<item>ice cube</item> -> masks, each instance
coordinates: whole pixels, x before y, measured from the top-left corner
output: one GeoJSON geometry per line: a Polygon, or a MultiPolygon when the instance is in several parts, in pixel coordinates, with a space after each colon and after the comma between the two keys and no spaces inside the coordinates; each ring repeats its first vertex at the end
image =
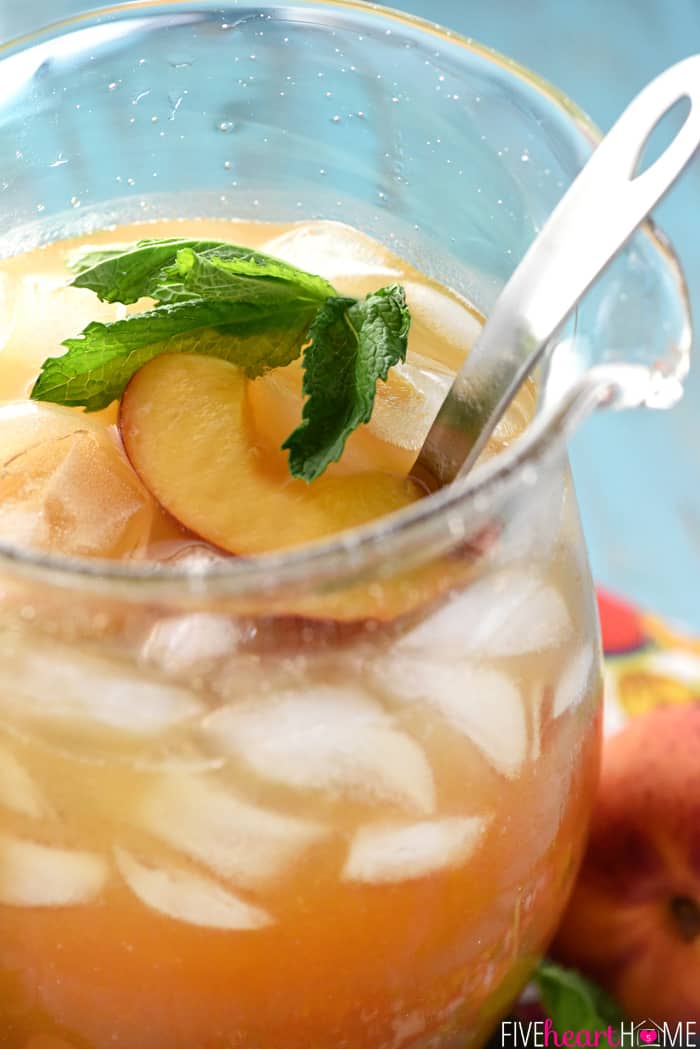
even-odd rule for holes
{"type": "Polygon", "coordinates": [[[502,672],[491,668],[475,667],[462,660],[442,660],[397,654],[379,659],[372,670],[378,685],[401,704],[422,703],[440,715],[449,725],[479,748],[497,771],[508,777],[516,777],[527,756],[528,736],[523,699],[517,684],[502,672]]]}
{"type": "Polygon", "coordinates": [[[585,645],[578,649],[571,658],[565,668],[555,690],[552,712],[552,716],[556,718],[585,699],[591,683],[594,667],[595,652],[592,645],[585,645]]]}
{"type": "Polygon", "coordinates": [[[568,482],[563,485],[559,473],[549,481],[541,477],[538,483],[536,497],[520,505],[510,514],[500,521],[500,530],[493,548],[495,554],[505,562],[524,562],[538,560],[542,563],[553,560],[556,545],[566,526],[566,515],[570,508],[571,493],[568,482]]]}
{"type": "Polygon", "coordinates": [[[99,895],[108,877],[109,868],[104,858],[92,852],[51,847],[3,833],[0,837],[0,904],[30,907],[66,906],[89,903],[99,895]]]}
{"type": "Polygon", "coordinates": [[[368,429],[380,439],[403,448],[418,451],[452,383],[453,375],[427,359],[413,355],[411,360],[396,365],[390,372],[387,383],[377,383],[375,406],[368,429]]]}
{"type": "Polygon", "coordinates": [[[571,637],[573,630],[570,614],[560,592],[535,571],[514,568],[486,574],[456,597],[403,636],[398,645],[400,651],[433,652],[441,657],[456,658],[466,655],[485,657],[509,656],[535,652],[562,644],[571,637]]]}
{"type": "Polygon", "coordinates": [[[301,224],[263,244],[261,250],[306,271],[322,276],[347,294],[360,294],[401,277],[402,271],[398,258],[376,241],[344,224],[331,221],[315,221],[301,224]]]}
{"type": "Polygon", "coordinates": [[[47,814],[48,808],[37,785],[27,771],[10,750],[0,745],[0,804],[21,815],[34,819],[38,819],[47,814]]]}
{"type": "Polygon", "coordinates": [[[149,865],[142,862],[126,849],[117,846],[114,851],[118,869],[132,892],[149,908],[182,922],[203,927],[230,930],[256,930],[272,924],[273,920],[265,910],[242,899],[209,879],[182,869],[149,865]]]}
{"type": "Polygon", "coordinates": [[[308,848],[328,834],[326,828],[318,823],[289,816],[247,802],[221,786],[203,777],[183,774],[160,776],[144,797],[136,816],[137,822],[164,842],[203,864],[212,871],[243,888],[257,888],[278,878],[303,855],[308,848]]]}
{"type": "Polygon", "coordinates": [[[28,400],[9,401],[0,406],[0,464],[5,465],[21,453],[34,446],[54,439],[69,436],[77,430],[96,430],[92,421],[79,415],[72,409],[56,405],[28,400]]]}
{"type": "Polygon", "coordinates": [[[146,662],[154,664],[169,674],[177,674],[216,660],[234,650],[242,635],[241,630],[230,617],[209,613],[191,613],[158,620],[152,628],[142,650],[142,657],[146,662]]]}
{"type": "Polygon", "coordinates": [[[0,501],[4,510],[0,519],[0,538],[18,545],[35,547],[69,555],[103,557],[126,557],[142,552],[148,540],[155,504],[104,427],[82,421],[76,413],[71,419],[48,406],[39,406],[41,413],[18,413],[14,404],[0,410],[0,501]]]}
{"type": "Polygon", "coordinates": [[[22,386],[16,386],[12,394],[20,397],[35,378],[45,357],[61,355],[66,352],[61,340],[78,335],[86,325],[93,321],[112,321],[124,316],[126,311],[124,305],[103,303],[89,291],[70,287],[63,257],[58,257],[54,249],[49,248],[40,265],[44,272],[37,272],[37,253],[29,252],[25,257],[15,256],[12,261],[11,286],[7,288],[3,311],[3,326],[9,337],[3,353],[3,366],[8,360],[22,366],[22,386]],[[31,266],[31,271],[26,273],[27,265],[31,266]]]}
{"type": "Polygon", "coordinates": [[[21,717],[72,723],[89,728],[100,727],[115,728],[137,736],[151,736],[165,731],[201,713],[205,707],[194,693],[182,687],[161,682],[124,663],[70,646],[43,640],[41,645],[32,647],[8,634],[0,642],[0,658],[2,662],[3,688],[0,702],[21,717]]]}
{"type": "Polygon", "coordinates": [[[297,789],[322,791],[330,797],[348,797],[363,801],[390,801],[422,814],[431,814],[435,805],[435,790],[432,773],[424,753],[416,742],[395,727],[380,706],[363,694],[344,687],[309,685],[302,689],[286,691],[230,705],[209,716],[204,723],[204,731],[214,741],[218,751],[235,754],[266,779],[297,789]]]}
{"type": "Polygon", "coordinates": [[[477,849],[488,823],[482,816],[467,817],[449,817],[410,824],[380,823],[367,825],[356,831],[342,874],[344,880],[378,884],[399,882],[428,876],[464,863],[477,849]]]}
{"type": "Polygon", "coordinates": [[[455,294],[449,294],[433,285],[408,280],[404,282],[407,303],[410,309],[413,322],[422,324],[431,330],[436,340],[444,340],[459,348],[465,355],[481,333],[482,323],[455,294]]]}

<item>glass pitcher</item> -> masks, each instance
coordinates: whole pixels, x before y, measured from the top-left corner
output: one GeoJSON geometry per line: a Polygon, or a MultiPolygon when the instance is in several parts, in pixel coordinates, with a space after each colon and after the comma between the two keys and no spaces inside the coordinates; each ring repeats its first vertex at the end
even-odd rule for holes
{"type": "MultiPolygon", "coordinates": [[[[611,267],[552,346],[538,377],[533,423],[522,439],[467,479],[395,516],[308,549],[244,560],[157,567],[89,562],[2,548],[0,555],[0,1039],[6,1049],[459,1049],[482,1044],[523,987],[556,928],[581,857],[597,774],[601,721],[601,667],[594,598],[566,455],[568,434],[598,405],[671,404],[687,369],[690,329],[684,283],[671,249],[649,224],[611,267]]],[[[137,220],[205,215],[281,221],[335,219],[358,227],[466,298],[485,315],[538,229],[590,153],[597,133],[572,103],[531,73],[463,38],[406,15],[347,0],[223,5],[145,1],[65,21],[3,49],[1,240],[4,257],[55,239],[137,220]]]]}

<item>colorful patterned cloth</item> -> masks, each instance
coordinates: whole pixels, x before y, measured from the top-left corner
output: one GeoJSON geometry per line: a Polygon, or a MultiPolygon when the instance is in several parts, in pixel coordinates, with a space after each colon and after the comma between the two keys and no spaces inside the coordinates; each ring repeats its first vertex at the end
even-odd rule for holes
{"type": "Polygon", "coordinates": [[[641,612],[629,604],[603,590],[598,590],[598,602],[605,656],[605,734],[614,733],[630,718],[659,706],[677,705],[700,699],[700,640],[692,638],[670,627],[658,617],[641,612]]]}

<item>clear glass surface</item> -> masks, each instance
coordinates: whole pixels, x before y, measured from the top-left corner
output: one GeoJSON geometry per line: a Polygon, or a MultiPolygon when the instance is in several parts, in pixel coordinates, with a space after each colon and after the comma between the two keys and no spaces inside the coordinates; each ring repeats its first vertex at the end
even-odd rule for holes
{"type": "MultiPolygon", "coordinates": [[[[580,371],[590,363],[615,364],[618,386],[663,357],[678,377],[685,371],[688,326],[682,282],[672,257],[648,230],[632,242],[559,341],[552,366],[540,376],[540,411],[529,436],[469,481],[391,519],[313,550],[191,571],[85,564],[5,550],[2,555],[0,803],[0,1032],[7,1049],[33,1049],[50,1037],[58,1048],[173,1049],[449,1049],[482,1042],[524,983],[556,926],[580,858],[596,775],[599,742],[600,658],[592,588],[566,459],[565,438],[597,402],[580,371]]],[[[279,220],[337,219],[357,226],[488,312],[499,290],[591,148],[591,129],[570,103],[506,60],[405,17],[348,2],[220,7],[191,3],[135,5],[68,22],[6,50],[0,132],[6,163],[0,184],[2,249],[6,256],[51,240],[137,219],[204,215],[279,220]]]]}

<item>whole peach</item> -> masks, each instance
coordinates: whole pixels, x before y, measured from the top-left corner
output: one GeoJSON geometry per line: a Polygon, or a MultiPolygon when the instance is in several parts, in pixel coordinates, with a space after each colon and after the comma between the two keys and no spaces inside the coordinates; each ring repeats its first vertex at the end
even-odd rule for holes
{"type": "Polygon", "coordinates": [[[604,749],[601,777],[587,854],[552,953],[596,980],[612,994],[632,1019],[674,1023],[700,1019],[700,701],[684,706],[660,708],[629,723],[621,733],[608,741],[604,749]]]}

